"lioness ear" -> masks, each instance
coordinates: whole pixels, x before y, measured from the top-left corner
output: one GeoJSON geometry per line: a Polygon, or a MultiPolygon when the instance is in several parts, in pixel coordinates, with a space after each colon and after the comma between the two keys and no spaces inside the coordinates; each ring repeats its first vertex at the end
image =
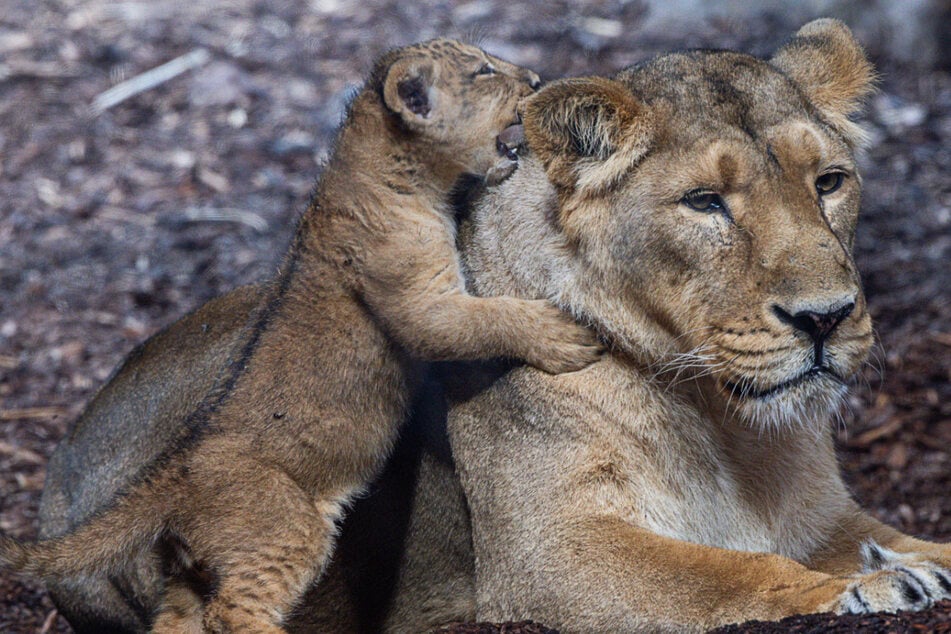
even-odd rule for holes
{"type": "Polygon", "coordinates": [[[386,73],[383,85],[383,100],[388,109],[400,116],[404,123],[414,128],[430,123],[430,115],[436,104],[437,91],[434,87],[435,69],[432,60],[418,59],[399,59],[390,66],[386,73]]]}
{"type": "Polygon", "coordinates": [[[530,148],[541,160],[551,181],[562,195],[596,193],[614,186],[646,153],[653,135],[653,125],[649,110],[622,84],[606,78],[593,77],[568,79],[553,82],[527,100],[523,114],[526,139],[530,148]]]}
{"type": "Polygon", "coordinates": [[[862,109],[864,98],[874,90],[876,75],[863,50],[846,25],[838,20],[825,18],[812,21],[803,26],[788,43],[773,55],[771,62],[799,86],[806,96],[835,129],[844,135],[847,141],[854,146],[861,145],[864,140],[864,132],[849,118],[862,109]]]}

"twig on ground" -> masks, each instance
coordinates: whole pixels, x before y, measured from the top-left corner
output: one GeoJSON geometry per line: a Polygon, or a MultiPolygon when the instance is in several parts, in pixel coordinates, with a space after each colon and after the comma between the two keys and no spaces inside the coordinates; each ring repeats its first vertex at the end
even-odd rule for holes
{"type": "Polygon", "coordinates": [[[930,333],[930,338],[937,342],[947,346],[951,347],[951,333],[938,332],[930,333]]]}
{"type": "Polygon", "coordinates": [[[23,447],[19,447],[0,440],[0,454],[7,455],[18,461],[37,465],[46,463],[46,458],[38,453],[23,447]]]}
{"type": "MultiPolygon", "coordinates": [[[[66,414],[68,410],[66,408],[53,406],[51,407],[32,407],[17,409],[0,410],[0,421],[34,419],[47,419],[66,414]]],[[[4,450],[2,444],[0,444],[0,451],[4,450]]]]}
{"type": "Polygon", "coordinates": [[[895,417],[884,424],[873,428],[861,434],[848,444],[855,446],[866,446],[879,439],[889,436],[902,428],[903,422],[902,418],[895,417]]]}
{"type": "Polygon", "coordinates": [[[210,60],[211,56],[205,48],[199,48],[177,58],[118,84],[98,95],[92,103],[93,114],[98,114],[138,94],[151,89],[187,71],[198,67],[210,60]]]}
{"type": "Polygon", "coordinates": [[[247,225],[262,234],[268,230],[268,224],[266,220],[254,212],[239,209],[223,208],[193,207],[185,210],[185,220],[192,222],[232,222],[247,225]]]}
{"type": "Polygon", "coordinates": [[[58,611],[54,609],[49,612],[49,613],[45,619],[39,634],[47,634],[52,631],[54,626],[55,626],[58,615],[58,611]]]}
{"type": "Polygon", "coordinates": [[[40,78],[44,79],[71,78],[79,75],[78,69],[53,62],[37,62],[20,60],[0,64],[0,81],[12,78],[40,78]]]}

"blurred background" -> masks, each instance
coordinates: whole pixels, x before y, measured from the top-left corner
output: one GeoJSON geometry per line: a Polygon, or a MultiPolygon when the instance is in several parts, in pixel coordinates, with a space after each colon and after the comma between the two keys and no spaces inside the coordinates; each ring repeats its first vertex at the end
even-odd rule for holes
{"type": "MultiPolygon", "coordinates": [[[[511,0],[261,0],[207,1],[3,0],[0,9],[0,529],[19,537],[33,537],[45,463],[57,440],[132,346],[217,293],[273,275],[321,168],[346,102],[377,55],[391,47],[442,35],[469,39],[507,60],[536,69],[545,78],[611,72],[673,48],[716,47],[767,56],[807,20],[824,14],[843,18],[854,30],[881,71],[882,83],[864,118],[873,142],[862,160],[866,190],[856,248],[881,344],[843,415],[846,427],[838,432],[844,469],[856,495],[876,516],[911,533],[951,538],[951,151],[951,2],[941,0],[897,2],[634,0],[516,2],[511,0]],[[167,76],[116,98],[114,89],[176,59],[167,76]]],[[[0,632],[69,632],[40,587],[0,574],[0,632]]]]}

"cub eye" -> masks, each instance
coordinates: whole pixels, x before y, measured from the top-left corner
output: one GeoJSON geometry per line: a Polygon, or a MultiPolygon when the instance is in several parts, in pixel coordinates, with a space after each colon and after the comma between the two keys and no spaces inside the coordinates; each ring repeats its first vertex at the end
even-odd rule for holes
{"type": "Polygon", "coordinates": [[[839,189],[844,181],[845,175],[843,172],[835,171],[821,175],[816,179],[815,184],[816,189],[819,195],[822,196],[832,193],[839,189]]]}
{"type": "Polygon", "coordinates": [[[487,63],[482,66],[473,74],[477,76],[482,75],[492,75],[496,73],[496,70],[491,64],[487,63]]]}
{"type": "Polygon", "coordinates": [[[694,190],[684,195],[680,202],[693,210],[709,213],[716,213],[724,211],[727,208],[725,202],[719,194],[705,190],[694,190]]]}

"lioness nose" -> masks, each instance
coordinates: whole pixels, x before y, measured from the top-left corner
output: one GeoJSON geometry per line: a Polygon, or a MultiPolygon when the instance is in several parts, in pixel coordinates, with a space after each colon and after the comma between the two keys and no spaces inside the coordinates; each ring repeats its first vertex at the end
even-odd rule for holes
{"type": "Polygon", "coordinates": [[[835,328],[851,314],[855,306],[852,301],[842,306],[827,312],[817,312],[809,310],[805,310],[792,314],[777,305],[773,305],[773,312],[781,321],[809,335],[812,340],[817,344],[822,342],[833,332],[835,328]]]}

